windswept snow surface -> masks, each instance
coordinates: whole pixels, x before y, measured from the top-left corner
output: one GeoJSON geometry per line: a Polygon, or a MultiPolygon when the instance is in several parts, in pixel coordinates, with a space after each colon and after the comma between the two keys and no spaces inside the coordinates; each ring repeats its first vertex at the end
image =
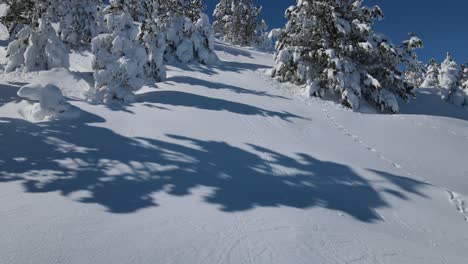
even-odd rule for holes
{"type": "Polygon", "coordinates": [[[401,105],[402,115],[383,115],[368,111],[361,113],[351,112],[332,102],[303,98],[287,85],[272,81],[265,73],[273,64],[272,55],[233,47],[217,43],[217,53],[223,62],[214,66],[178,64],[169,66],[167,81],[139,91],[136,103],[122,107],[90,104],[82,100],[92,81],[89,55],[71,54],[71,72],[63,70],[24,74],[14,73],[2,76],[0,84],[0,263],[15,264],[40,263],[122,263],[152,264],[157,263],[203,264],[233,263],[278,264],[393,263],[403,264],[468,263],[468,111],[445,103],[431,90],[421,90],[412,105],[401,105]],[[32,124],[19,114],[25,103],[15,95],[20,87],[30,83],[58,85],[73,106],[80,109],[80,117],[32,124]]]}

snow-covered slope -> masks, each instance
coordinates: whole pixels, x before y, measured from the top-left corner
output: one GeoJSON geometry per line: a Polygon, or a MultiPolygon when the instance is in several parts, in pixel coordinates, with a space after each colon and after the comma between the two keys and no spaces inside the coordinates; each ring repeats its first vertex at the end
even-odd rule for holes
{"type": "Polygon", "coordinates": [[[110,107],[90,104],[82,100],[92,80],[89,55],[71,54],[73,72],[58,70],[36,73],[3,75],[0,82],[0,263],[236,263],[324,263],[410,263],[465,263],[468,259],[468,155],[468,111],[441,102],[431,90],[419,90],[419,98],[397,115],[351,112],[332,102],[303,98],[286,85],[274,82],[265,73],[273,63],[272,55],[218,44],[217,52],[223,63],[213,67],[185,64],[169,66],[168,81],[141,90],[136,103],[123,107],[110,107]],[[77,118],[35,123],[20,114],[27,103],[15,95],[24,83],[50,83],[58,86],[80,114],[77,118]]]}

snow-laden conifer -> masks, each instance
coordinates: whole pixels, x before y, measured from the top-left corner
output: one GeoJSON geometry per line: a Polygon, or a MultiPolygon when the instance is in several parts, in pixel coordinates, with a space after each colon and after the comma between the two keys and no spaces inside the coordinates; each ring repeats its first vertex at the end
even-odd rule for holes
{"type": "Polygon", "coordinates": [[[90,94],[91,99],[100,102],[108,103],[119,102],[130,103],[135,100],[135,96],[133,92],[139,90],[144,84],[146,75],[145,72],[145,67],[147,60],[147,54],[144,48],[137,39],[139,31],[128,11],[127,7],[124,0],[111,0],[110,3],[109,13],[105,16],[105,20],[109,33],[101,34],[92,39],[92,51],[94,55],[93,65],[95,81],[95,85],[90,94]]]}
{"type": "MultiPolygon", "coordinates": [[[[410,52],[405,64],[404,77],[407,82],[416,88],[420,88],[422,85],[425,79],[426,68],[423,62],[419,60],[415,52],[410,52]]],[[[411,37],[409,40],[405,41],[403,46],[407,49],[412,42],[416,41],[421,44],[422,42],[415,34],[411,33],[410,36],[411,37]]]]}
{"type": "Polygon", "coordinates": [[[276,46],[276,65],[271,74],[281,81],[304,85],[306,94],[316,96],[323,96],[327,93],[336,94],[344,105],[353,109],[358,109],[364,99],[384,111],[399,112],[397,98],[408,99],[413,95],[412,86],[405,79],[399,67],[403,64],[408,64],[413,56],[413,50],[422,46],[421,40],[415,36],[400,46],[393,45],[389,39],[373,30],[374,21],[383,17],[382,10],[378,6],[370,8],[362,5],[363,0],[298,0],[296,5],[289,8],[286,12],[288,22],[279,39],[276,46]]]}
{"type": "Polygon", "coordinates": [[[143,14],[144,18],[140,26],[140,31],[138,37],[139,41],[144,45],[148,56],[145,66],[145,71],[146,77],[152,79],[157,82],[166,79],[166,70],[164,64],[164,55],[166,47],[166,35],[161,29],[161,21],[157,18],[158,14],[159,5],[156,0],[143,0],[142,5],[144,10],[143,14]]]}
{"type": "Polygon", "coordinates": [[[167,45],[165,58],[169,61],[175,58],[179,61],[184,62],[196,61],[206,64],[211,64],[216,63],[218,59],[214,51],[214,34],[212,26],[207,15],[202,13],[202,1],[198,0],[168,0],[166,1],[160,1],[158,18],[162,24],[162,28],[166,33],[166,39],[167,45]]]}
{"type": "Polygon", "coordinates": [[[101,0],[62,0],[59,5],[61,17],[59,25],[59,35],[64,42],[72,48],[78,48],[85,45],[89,45],[92,39],[100,33],[99,24],[101,20],[100,8],[101,0]]]}
{"type": "Polygon", "coordinates": [[[454,60],[448,52],[446,58],[442,63],[440,69],[440,73],[438,77],[438,85],[440,89],[440,95],[442,99],[450,101],[452,96],[457,90],[459,83],[458,77],[459,75],[459,66],[454,60]]]}
{"type": "Polygon", "coordinates": [[[461,89],[460,91],[464,98],[462,105],[467,106],[468,106],[468,66],[467,64],[463,64],[461,67],[459,82],[461,89]]]}
{"type": "Polygon", "coordinates": [[[33,19],[34,8],[35,2],[34,0],[4,0],[3,2],[7,4],[8,6],[3,17],[0,18],[0,22],[7,28],[11,39],[15,37],[18,32],[26,26],[31,26],[33,19]]]}
{"type": "Polygon", "coordinates": [[[235,45],[246,46],[254,46],[263,49],[269,49],[271,46],[271,39],[268,38],[267,25],[265,21],[260,18],[262,10],[262,6],[256,6],[253,0],[221,0],[217,5],[214,11],[213,16],[215,20],[213,24],[216,36],[235,45]]]}
{"type": "Polygon", "coordinates": [[[467,92],[466,88],[468,85],[467,79],[468,77],[468,71],[465,65],[459,66],[451,56],[448,52],[447,57],[441,65],[440,69],[439,82],[438,84],[441,98],[455,105],[459,106],[468,105],[467,96],[467,92]]]}
{"type": "Polygon", "coordinates": [[[49,70],[53,68],[69,68],[69,57],[67,49],[52,26],[52,22],[58,20],[57,14],[53,0],[35,0],[33,10],[29,22],[15,35],[15,39],[10,43],[7,49],[7,61],[6,72],[10,72],[21,68],[27,71],[34,71],[49,70]]]}
{"type": "Polygon", "coordinates": [[[421,86],[427,88],[431,88],[438,87],[438,81],[440,70],[440,65],[432,58],[426,66],[424,80],[421,86]]]}

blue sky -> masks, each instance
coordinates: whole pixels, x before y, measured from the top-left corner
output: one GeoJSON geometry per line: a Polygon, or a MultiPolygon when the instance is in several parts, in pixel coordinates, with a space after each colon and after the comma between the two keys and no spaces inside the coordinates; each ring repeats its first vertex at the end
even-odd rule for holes
{"type": "MultiPolygon", "coordinates": [[[[395,43],[399,43],[406,38],[409,32],[413,32],[422,38],[425,43],[425,48],[419,51],[420,59],[426,62],[432,57],[440,61],[444,59],[447,51],[451,52],[458,63],[464,63],[468,62],[468,0],[462,0],[368,0],[364,2],[368,5],[380,5],[385,14],[385,19],[376,25],[377,30],[391,37],[395,43]]],[[[256,0],[257,3],[263,5],[264,9],[264,17],[267,22],[272,28],[281,27],[285,24],[284,13],[285,9],[296,2],[295,0],[256,0]]],[[[207,12],[211,13],[218,0],[205,0],[208,9],[207,12]]]]}

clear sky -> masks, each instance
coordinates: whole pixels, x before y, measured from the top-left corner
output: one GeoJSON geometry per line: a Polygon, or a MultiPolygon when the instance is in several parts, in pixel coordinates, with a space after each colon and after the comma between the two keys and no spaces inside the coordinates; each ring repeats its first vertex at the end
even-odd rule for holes
{"type": "MultiPolygon", "coordinates": [[[[425,48],[419,51],[420,59],[426,62],[432,57],[438,60],[443,60],[447,51],[451,52],[458,63],[464,63],[468,62],[468,0],[365,0],[366,5],[380,5],[385,14],[385,19],[376,25],[377,30],[391,37],[394,43],[399,43],[406,38],[409,32],[413,32],[422,38],[425,43],[425,48]]],[[[264,9],[264,18],[271,28],[281,27],[285,24],[284,11],[288,6],[295,4],[296,0],[256,0],[257,3],[262,5],[264,9]]],[[[218,0],[205,0],[208,9],[207,12],[211,14],[218,0]]]]}

